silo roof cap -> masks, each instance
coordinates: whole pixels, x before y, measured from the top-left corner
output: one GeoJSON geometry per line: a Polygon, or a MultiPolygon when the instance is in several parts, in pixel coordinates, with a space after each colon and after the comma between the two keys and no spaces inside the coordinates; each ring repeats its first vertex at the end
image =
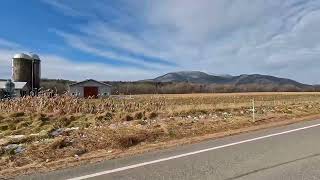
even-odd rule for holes
{"type": "Polygon", "coordinates": [[[31,58],[36,60],[40,60],[40,57],[36,54],[31,54],[31,58]]]}
{"type": "Polygon", "coordinates": [[[22,53],[18,53],[20,54],[15,54],[13,58],[16,59],[26,59],[31,60],[32,59],[29,55],[22,53]]]}

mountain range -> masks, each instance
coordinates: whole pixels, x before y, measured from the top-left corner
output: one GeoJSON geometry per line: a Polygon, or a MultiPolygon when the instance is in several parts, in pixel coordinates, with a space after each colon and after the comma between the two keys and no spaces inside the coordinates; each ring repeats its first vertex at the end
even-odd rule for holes
{"type": "Polygon", "coordinates": [[[157,77],[153,79],[143,80],[149,82],[173,82],[177,83],[181,82],[196,83],[203,84],[236,85],[246,85],[250,84],[263,85],[267,85],[282,86],[287,85],[296,87],[301,88],[308,88],[313,86],[301,83],[290,79],[275,77],[275,76],[256,74],[245,74],[237,76],[225,75],[211,75],[203,72],[197,71],[181,71],[179,72],[173,72],[157,77]]]}
{"type": "MultiPolygon", "coordinates": [[[[255,74],[245,74],[236,76],[228,75],[224,75],[210,74],[198,71],[182,71],[178,72],[173,72],[162,75],[153,79],[143,80],[130,82],[126,81],[104,81],[107,83],[112,85],[112,94],[151,94],[155,93],[168,94],[198,93],[225,92],[285,92],[320,91],[320,85],[311,85],[305,84],[289,79],[267,75],[255,74]]],[[[52,89],[61,94],[68,90],[68,84],[74,83],[72,81],[57,79],[41,79],[41,86],[44,89],[52,89]]]]}

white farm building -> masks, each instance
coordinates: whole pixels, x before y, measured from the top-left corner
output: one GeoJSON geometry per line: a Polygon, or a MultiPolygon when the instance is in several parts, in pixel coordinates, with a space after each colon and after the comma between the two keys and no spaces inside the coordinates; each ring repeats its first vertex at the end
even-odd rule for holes
{"type": "Polygon", "coordinates": [[[107,97],[111,95],[111,85],[98,81],[91,79],[90,79],[83,81],[79,82],[69,85],[69,91],[70,95],[74,96],[87,98],[90,97],[96,98],[101,97],[107,97]]]}

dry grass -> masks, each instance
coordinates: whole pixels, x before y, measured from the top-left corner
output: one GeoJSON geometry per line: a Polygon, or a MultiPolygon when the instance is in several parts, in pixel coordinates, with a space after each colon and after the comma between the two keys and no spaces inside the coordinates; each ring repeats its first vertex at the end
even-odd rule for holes
{"type": "Polygon", "coordinates": [[[29,97],[0,102],[0,172],[5,169],[27,166],[31,163],[39,163],[52,162],[101,150],[113,151],[118,150],[125,152],[134,146],[155,143],[161,143],[178,139],[196,137],[243,127],[250,127],[260,122],[263,123],[270,119],[290,119],[319,114],[320,106],[320,93],[237,93],[235,94],[201,94],[179,95],[149,95],[127,96],[116,96],[105,99],[80,99],[67,96],[57,96],[51,97],[44,95],[34,98],[29,97]],[[23,153],[5,149],[7,144],[17,144],[23,147],[23,153]],[[255,99],[256,111],[256,122],[252,122],[251,100],[255,99]]]}

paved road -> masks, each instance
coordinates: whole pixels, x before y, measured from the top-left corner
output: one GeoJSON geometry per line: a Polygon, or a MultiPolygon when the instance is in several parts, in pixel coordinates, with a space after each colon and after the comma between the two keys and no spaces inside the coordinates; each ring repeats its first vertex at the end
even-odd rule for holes
{"type": "Polygon", "coordinates": [[[320,120],[316,120],[265,130],[247,133],[185,146],[145,154],[137,156],[106,161],[96,164],[53,172],[46,174],[37,174],[25,177],[19,177],[19,179],[67,179],[71,178],[78,179],[88,179],[137,180],[149,179],[156,180],[179,179],[200,179],[247,180],[255,179],[264,180],[288,179],[292,180],[297,179],[320,179],[320,120]]]}

